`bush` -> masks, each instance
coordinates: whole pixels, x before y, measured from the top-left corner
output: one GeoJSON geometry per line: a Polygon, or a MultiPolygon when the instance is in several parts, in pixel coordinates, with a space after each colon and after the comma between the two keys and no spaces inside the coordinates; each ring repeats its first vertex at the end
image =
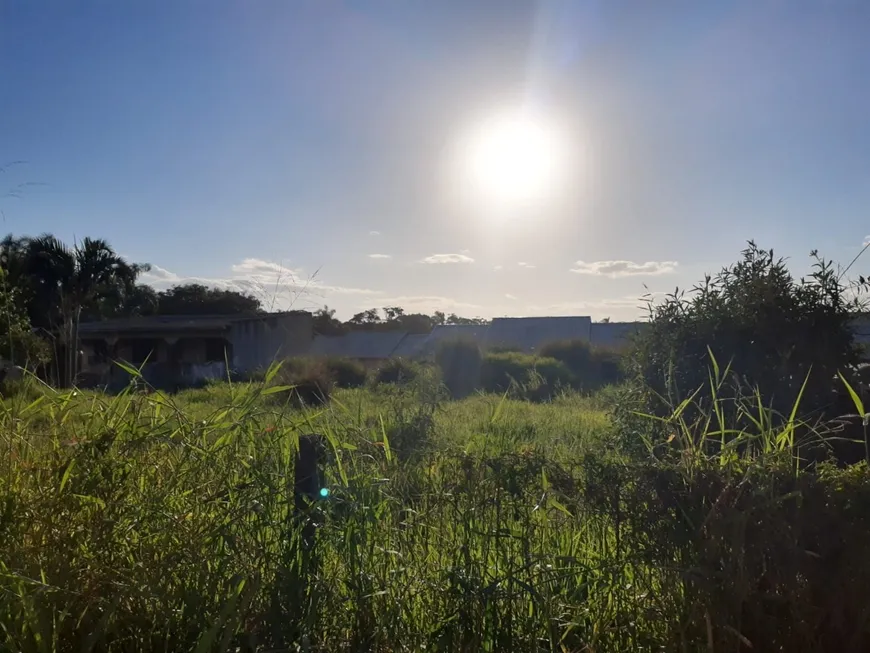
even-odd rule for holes
{"type": "Polygon", "coordinates": [[[292,386],[285,392],[277,393],[271,396],[282,402],[289,401],[299,406],[312,406],[323,405],[329,401],[335,384],[329,369],[324,362],[310,359],[293,359],[284,363],[276,376],[275,383],[281,385],[292,386]]]}
{"type": "Polygon", "coordinates": [[[481,373],[481,388],[487,392],[503,393],[511,390],[528,399],[546,399],[551,397],[560,389],[572,386],[573,376],[565,364],[552,358],[542,358],[520,353],[505,352],[507,353],[488,353],[483,358],[481,373]]]}
{"type": "Polygon", "coordinates": [[[436,351],[435,360],[441,372],[443,382],[453,398],[461,398],[472,394],[478,386],[480,380],[482,360],[480,349],[475,341],[460,339],[441,343],[436,351]]]}
{"type": "Polygon", "coordinates": [[[334,381],[336,386],[340,388],[357,388],[363,386],[367,379],[367,373],[366,369],[362,364],[350,359],[340,358],[332,358],[327,360],[325,364],[330,375],[334,381]]]}
{"type": "Polygon", "coordinates": [[[858,353],[849,324],[863,304],[850,296],[831,264],[817,257],[810,277],[795,281],[784,262],[750,242],[740,261],[695,287],[689,295],[677,291],[658,305],[649,304],[650,324],[639,336],[628,359],[632,377],[648,389],[651,402],[645,411],[660,415],[670,410],[664,405],[676,406],[702,386],[709,387],[711,371],[717,379],[719,397],[737,397],[757,389],[764,403],[787,417],[802,390],[801,413],[822,412],[831,405],[831,381],[839,371],[858,361],[858,353]],[[653,398],[665,397],[665,403],[653,398]]]}
{"type": "Polygon", "coordinates": [[[621,355],[615,351],[591,346],[587,341],[579,339],[552,342],[543,346],[539,352],[541,356],[555,359],[564,363],[574,376],[573,384],[576,389],[586,391],[594,391],[605,385],[614,384],[623,380],[621,361],[621,355]]]}
{"type": "Polygon", "coordinates": [[[373,381],[376,384],[403,384],[415,380],[420,374],[420,366],[412,361],[401,358],[391,358],[378,368],[374,374],[373,381]]]}
{"type": "Polygon", "coordinates": [[[0,379],[0,399],[9,399],[16,398],[26,403],[35,400],[44,394],[45,388],[35,377],[25,376],[23,377],[13,377],[0,379]]]}
{"type": "Polygon", "coordinates": [[[692,472],[660,463],[614,464],[587,459],[584,464],[585,497],[592,512],[608,514],[625,532],[619,544],[650,568],[663,571],[655,580],[656,593],[667,598],[650,618],[664,626],[657,640],[659,650],[797,651],[812,652],[868,649],[870,638],[866,618],[856,606],[866,604],[870,575],[864,562],[870,535],[863,513],[870,505],[870,478],[864,465],[844,471],[824,468],[817,474],[796,474],[791,463],[722,467],[718,462],[693,468],[692,472]]]}
{"type": "Polygon", "coordinates": [[[578,339],[568,339],[548,343],[542,346],[539,351],[539,356],[553,358],[562,362],[577,376],[590,378],[594,372],[593,352],[591,346],[586,340],[578,339]]]}
{"type": "Polygon", "coordinates": [[[524,353],[523,348],[517,345],[511,344],[500,343],[488,347],[487,351],[490,353],[524,353]]]}
{"type": "Polygon", "coordinates": [[[592,353],[596,371],[597,381],[595,388],[621,383],[625,380],[624,363],[624,355],[620,352],[615,350],[603,348],[593,348],[592,353]]]}

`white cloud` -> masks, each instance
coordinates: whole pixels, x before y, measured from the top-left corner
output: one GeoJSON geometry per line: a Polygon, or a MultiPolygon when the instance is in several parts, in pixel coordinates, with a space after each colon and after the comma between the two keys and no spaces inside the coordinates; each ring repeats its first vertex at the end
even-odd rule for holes
{"type": "Polygon", "coordinates": [[[517,266],[528,269],[535,269],[536,265],[525,262],[519,262],[517,266]]]}
{"type": "Polygon", "coordinates": [[[519,299],[515,296],[509,293],[507,293],[503,296],[507,299],[512,300],[516,300],[519,299]]]}
{"type": "Polygon", "coordinates": [[[296,269],[292,269],[280,264],[260,259],[252,258],[246,258],[242,262],[231,265],[231,271],[239,276],[250,279],[261,279],[269,281],[285,280],[303,276],[302,270],[296,269]]]}
{"type": "Polygon", "coordinates": [[[380,236],[381,234],[382,233],[376,230],[373,230],[369,232],[370,237],[371,236],[380,236]]]}
{"type": "Polygon", "coordinates": [[[258,297],[268,310],[278,310],[293,306],[299,308],[302,303],[316,303],[313,298],[334,294],[376,296],[383,292],[376,290],[327,284],[317,279],[317,273],[309,274],[300,269],[294,269],[274,262],[253,258],[247,258],[230,266],[230,273],[227,277],[207,278],[180,275],[153,264],[150,271],[140,275],[140,281],[153,286],[158,289],[165,289],[174,285],[190,283],[198,283],[209,286],[246,292],[258,297]]]}
{"type": "Polygon", "coordinates": [[[180,278],[178,275],[156,265],[151,265],[149,270],[140,274],[138,280],[145,284],[156,285],[163,283],[176,283],[180,278]]]}
{"type": "Polygon", "coordinates": [[[369,254],[368,257],[372,259],[392,259],[391,255],[385,254],[376,253],[374,254],[369,254]]]}
{"type": "Polygon", "coordinates": [[[309,292],[314,293],[325,293],[375,295],[381,292],[363,288],[337,286],[324,283],[317,278],[317,272],[309,275],[300,269],[294,269],[269,261],[259,259],[247,258],[242,263],[233,265],[231,269],[236,275],[231,281],[244,282],[259,286],[267,292],[275,289],[296,294],[309,292]]]}
{"type": "Polygon", "coordinates": [[[137,280],[140,283],[151,286],[158,290],[165,290],[172,286],[182,284],[198,284],[220,288],[241,289],[230,280],[222,278],[210,278],[195,276],[186,276],[178,274],[156,265],[151,264],[149,271],[140,273],[137,280]]]}
{"type": "Polygon", "coordinates": [[[443,264],[466,263],[473,263],[474,259],[464,254],[458,253],[460,254],[434,254],[423,259],[419,262],[429,264],[443,264]]]}
{"type": "Polygon", "coordinates": [[[607,276],[613,278],[632,276],[655,276],[673,272],[679,264],[675,261],[649,261],[641,263],[622,260],[612,260],[610,261],[599,261],[591,262],[577,261],[570,271],[577,274],[600,276],[607,276]]]}
{"type": "Polygon", "coordinates": [[[460,254],[466,255],[470,255],[471,251],[468,249],[462,249],[461,251],[460,249],[460,254]]]}
{"type": "Polygon", "coordinates": [[[503,269],[503,266],[501,265],[495,265],[493,269],[495,271],[499,271],[503,269]]]}

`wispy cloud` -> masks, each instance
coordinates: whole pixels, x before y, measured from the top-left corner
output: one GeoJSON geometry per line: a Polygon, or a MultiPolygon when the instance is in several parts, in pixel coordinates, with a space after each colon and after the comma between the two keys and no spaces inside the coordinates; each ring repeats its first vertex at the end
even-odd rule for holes
{"type": "Polygon", "coordinates": [[[536,265],[528,263],[529,262],[519,262],[518,265],[519,267],[529,269],[535,269],[536,265]]]}
{"type": "Polygon", "coordinates": [[[324,283],[318,278],[316,273],[310,274],[299,268],[293,268],[271,261],[254,258],[247,258],[230,266],[230,272],[227,276],[206,278],[180,275],[158,266],[152,265],[151,270],[140,275],[140,281],[158,289],[165,289],[171,286],[189,283],[196,283],[219,288],[235,290],[250,293],[260,298],[266,308],[275,310],[313,301],[314,297],[323,297],[327,295],[352,295],[375,296],[382,294],[382,291],[324,283]]]}
{"type": "Polygon", "coordinates": [[[419,262],[427,264],[453,264],[462,263],[466,264],[474,262],[474,259],[462,253],[458,253],[456,254],[434,254],[423,259],[419,262]]]}
{"type": "Polygon", "coordinates": [[[232,265],[231,270],[236,275],[234,279],[259,284],[267,290],[271,287],[277,287],[288,291],[299,292],[376,295],[382,292],[375,290],[326,284],[317,278],[317,273],[309,274],[301,269],[294,269],[274,262],[253,258],[248,258],[238,264],[232,265]]]}
{"type": "Polygon", "coordinates": [[[599,261],[591,262],[577,261],[570,271],[577,274],[600,276],[607,276],[613,278],[632,276],[655,276],[674,272],[678,265],[677,261],[648,261],[643,263],[621,260],[611,260],[609,261],[599,261]]]}
{"type": "Polygon", "coordinates": [[[374,254],[369,254],[368,257],[372,259],[392,259],[391,255],[385,254],[376,253],[374,254]]]}
{"type": "Polygon", "coordinates": [[[369,233],[370,236],[380,236],[381,234],[382,233],[376,230],[371,230],[369,233]]]}
{"type": "Polygon", "coordinates": [[[138,276],[138,282],[147,285],[151,286],[159,290],[163,290],[175,285],[193,283],[221,288],[236,289],[240,288],[229,279],[223,278],[213,278],[194,276],[181,275],[151,263],[150,270],[142,273],[138,276]]]}
{"type": "Polygon", "coordinates": [[[139,279],[140,282],[150,285],[165,283],[175,283],[179,281],[180,277],[176,274],[156,265],[151,265],[149,270],[140,274],[139,279]]]}
{"type": "Polygon", "coordinates": [[[512,300],[516,300],[519,299],[515,296],[509,293],[507,293],[503,296],[507,299],[512,300]]]}
{"type": "Polygon", "coordinates": [[[493,268],[494,271],[499,271],[503,269],[503,266],[501,265],[495,265],[493,268]]]}
{"type": "Polygon", "coordinates": [[[231,265],[231,271],[236,275],[248,279],[255,279],[269,281],[273,281],[281,279],[296,279],[304,276],[303,270],[290,268],[281,264],[261,259],[253,258],[246,258],[239,263],[231,265]]]}

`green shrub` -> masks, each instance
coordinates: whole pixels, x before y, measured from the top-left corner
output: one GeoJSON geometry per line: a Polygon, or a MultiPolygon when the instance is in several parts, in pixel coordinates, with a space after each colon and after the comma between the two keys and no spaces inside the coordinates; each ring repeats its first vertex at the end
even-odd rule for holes
{"type": "Polygon", "coordinates": [[[465,397],[473,393],[476,389],[480,380],[482,360],[480,349],[475,341],[468,339],[459,339],[441,343],[436,351],[435,360],[441,372],[442,380],[452,397],[457,398],[465,397]]]}
{"type": "Polygon", "coordinates": [[[274,381],[275,385],[291,386],[286,392],[280,392],[270,396],[281,402],[291,402],[299,406],[313,406],[325,404],[330,400],[335,383],[330,370],[324,362],[312,359],[291,359],[283,364],[274,381]]]}
{"type": "Polygon", "coordinates": [[[487,392],[503,393],[511,390],[529,399],[545,399],[551,397],[562,388],[570,387],[573,381],[573,376],[565,364],[552,358],[543,358],[515,352],[487,353],[483,358],[481,372],[481,388],[487,392]]]}
{"type": "Polygon", "coordinates": [[[594,368],[593,351],[590,345],[586,340],[578,339],[568,339],[548,343],[542,346],[538,352],[540,356],[556,359],[564,363],[577,377],[591,378],[595,372],[594,368]]]}
{"type": "Polygon", "coordinates": [[[26,403],[35,400],[44,394],[46,387],[41,384],[35,377],[29,376],[24,376],[20,378],[5,378],[0,381],[0,399],[9,399],[16,398],[26,403]]]}
{"type": "Polygon", "coordinates": [[[587,341],[579,339],[557,341],[546,344],[540,349],[539,356],[553,358],[564,363],[574,376],[573,383],[576,389],[586,391],[594,391],[605,385],[618,383],[623,380],[624,375],[622,371],[621,354],[615,351],[591,346],[587,341]]]}
{"type": "Polygon", "coordinates": [[[593,348],[592,353],[597,383],[591,389],[620,383],[625,380],[624,361],[624,355],[621,351],[603,348],[593,348]]]}
{"type": "Polygon", "coordinates": [[[409,360],[401,358],[391,358],[381,365],[374,374],[373,381],[376,384],[400,384],[407,383],[416,379],[420,374],[420,368],[419,364],[409,360]]]}
{"type": "Polygon", "coordinates": [[[524,353],[524,351],[521,347],[517,345],[500,343],[488,347],[487,351],[490,353],[524,353]]]}
{"type": "Polygon", "coordinates": [[[336,386],[340,388],[354,388],[361,387],[365,384],[368,375],[365,367],[360,363],[351,359],[341,358],[330,358],[325,363],[328,371],[334,381],[336,386]]]}
{"type": "MultiPolygon", "coordinates": [[[[832,264],[816,257],[812,272],[807,279],[795,280],[783,259],[776,259],[772,251],[761,250],[751,240],[740,261],[703,281],[688,294],[677,291],[658,304],[649,304],[650,322],[634,344],[628,360],[632,377],[651,391],[648,396],[653,400],[644,410],[661,416],[703,386],[709,388],[711,371],[718,379],[717,395],[728,399],[757,388],[763,403],[787,418],[800,394],[802,414],[824,410],[831,405],[832,380],[838,372],[859,360],[850,324],[864,304],[853,296],[832,264]]],[[[687,418],[702,411],[704,407],[693,407],[687,418]]]]}

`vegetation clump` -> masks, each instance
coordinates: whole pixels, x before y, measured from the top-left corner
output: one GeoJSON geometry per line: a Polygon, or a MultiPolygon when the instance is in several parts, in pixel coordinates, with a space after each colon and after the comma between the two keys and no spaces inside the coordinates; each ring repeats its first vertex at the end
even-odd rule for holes
{"type": "MultiPolygon", "coordinates": [[[[805,279],[794,279],[784,260],[750,242],[737,263],[726,267],[686,293],[677,291],[659,303],[649,303],[649,326],[640,335],[629,361],[634,378],[657,395],[676,405],[702,387],[709,386],[710,354],[724,367],[735,372],[724,377],[717,393],[734,397],[757,389],[765,404],[781,415],[788,415],[799,396],[802,410],[810,412],[829,408],[833,378],[859,362],[859,354],[850,325],[865,303],[850,290],[832,264],[814,255],[813,272],[805,279]]],[[[659,415],[659,406],[649,406],[659,415]]]]}
{"type": "Polygon", "coordinates": [[[359,362],[345,358],[332,357],[326,360],[325,365],[329,374],[335,383],[336,387],[343,388],[353,388],[362,387],[366,383],[368,376],[366,368],[359,362]]]}
{"type": "Polygon", "coordinates": [[[473,340],[459,339],[440,343],[435,353],[435,361],[440,371],[442,380],[449,393],[455,398],[462,398],[470,395],[479,387],[482,363],[483,358],[478,344],[473,340]]]}
{"type": "Polygon", "coordinates": [[[583,391],[594,391],[606,385],[618,383],[624,380],[621,365],[622,355],[617,351],[590,345],[588,341],[581,339],[568,339],[545,344],[538,353],[541,357],[552,358],[562,362],[573,373],[573,384],[576,389],[583,391]]]}
{"type": "Polygon", "coordinates": [[[374,385],[394,384],[403,384],[411,382],[418,378],[421,373],[421,367],[419,363],[403,358],[390,358],[380,365],[374,373],[372,378],[374,385]]]}
{"type": "Polygon", "coordinates": [[[484,391],[499,393],[511,392],[530,399],[542,400],[551,398],[559,392],[570,388],[575,377],[565,364],[553,358],[536,357],[531,355],[515,352],[505,352],[503,353],[488,353],[483,357],[481,373],[481,387],[484,391]]]}
{"type": "Polygon", "coordinates": [[[335,386],[335,381],[332,372],[325,362],[313,359],[296,359],[282,365],[275,377],[275,383],[284,390],[271,395],[277,400],[283,402],[289,401],[299,406],[317,406],[325,404],[330,400],[335,386]]]}

